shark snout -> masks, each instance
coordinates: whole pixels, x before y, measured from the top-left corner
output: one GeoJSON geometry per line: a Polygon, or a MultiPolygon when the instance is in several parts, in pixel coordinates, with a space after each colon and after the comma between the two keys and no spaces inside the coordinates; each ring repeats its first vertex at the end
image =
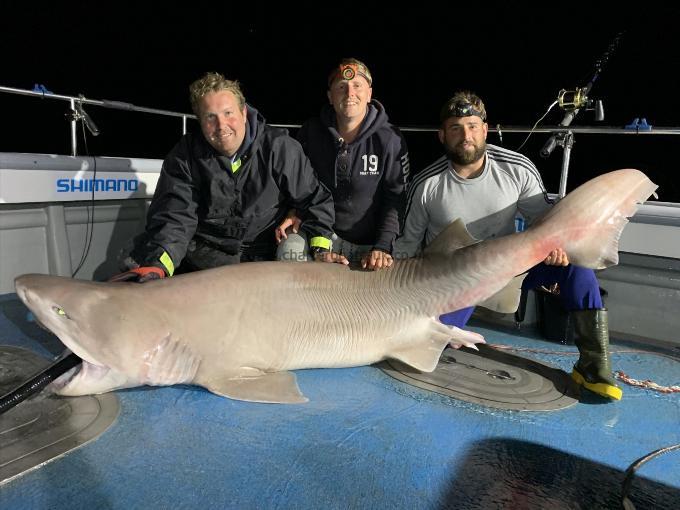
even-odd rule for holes
{"type": "Polygon", "coordinates": [[[44,287],[44,282],[51,277],[46,275],[32,274],[26,274],[15,278],[14,284],[16,293],[21,300],[30,308],[31,304],[36,305],[39,301],[38,297],[46,291],[44,287]]]}
{"type": "Polygon", "coordinates": [[[15,282],[15,288],[17,296],[27,305],[30,300],[30,294],[27,289],[26,286],[21,283],[19,277],[15,282]]]}

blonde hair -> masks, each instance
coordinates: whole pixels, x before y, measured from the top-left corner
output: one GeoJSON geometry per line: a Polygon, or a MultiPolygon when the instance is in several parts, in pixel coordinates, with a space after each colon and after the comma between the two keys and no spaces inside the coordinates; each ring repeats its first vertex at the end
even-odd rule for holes
{"type": "Polygon", "coordinates": [[[189,88],[190,92],[190,100],[192,109],[195,114],[199,116],[199,102],[206,94],[222,91],[229,91],[235,96],[241,110],[245,105],[245,98],[238,81],[226,79],[222,74],[215,72],[207,72],[204,76],[198,79],[191,84],[189,88]]]}

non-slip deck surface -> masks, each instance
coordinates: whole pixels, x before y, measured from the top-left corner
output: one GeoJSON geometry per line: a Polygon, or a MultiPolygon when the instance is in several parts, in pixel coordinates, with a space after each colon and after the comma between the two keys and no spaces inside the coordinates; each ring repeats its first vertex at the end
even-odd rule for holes
{"type": "MultiPolygon", "coordinates": [[[[99,438],[0,487],[1,508],[409,508],[617,508],[625,469],[635,460],[658,448],[680,443],[680,394],[662,394],[639,388],[625,387],[623,401],[606,404],[588,394],[572,407],[550,411],[511,411],[494,409],[436,394],[398,381],[374,367],[296,371],[300,388],[311,401],[301,405],[255,404],[220,398],[198,387],[139,388],[117,392],[122,407],[116,422],[99,438]]],[[[680,456],[677,451],[652,460],[641,468],[632,486],[631,499],[638,508],[680,508],[680,456]]],[[[61,344],[26,319],[26,310],[13,294],[0,296],[0,343],[29,348],[43,355],[58,354],[61,344]]],[[[628,344],[613,346],[613,366],[638,379],[651,379],[663,385],[680,384],[680,364],[675,353],[638,351],[628,344]]],[[[479,326],[472,328],[486,336],[488,342],[525,350],[513,352],[569,371],[576,358],[574,348],[538,340],[527,332],[516,333],[479,326]]]]}

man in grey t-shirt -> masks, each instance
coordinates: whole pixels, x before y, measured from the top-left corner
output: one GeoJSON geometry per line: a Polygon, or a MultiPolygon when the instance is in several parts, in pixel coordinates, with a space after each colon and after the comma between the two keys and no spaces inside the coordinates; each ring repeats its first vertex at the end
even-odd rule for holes
{"type": "MultiPolygon", "coordinates": [[[[488,129],[485,106],[479,97],[466,90],[455,94],[441,109],[438,135],[446,154],[418,174],[410,185],[403,231],[393,251],[397,257],[409,257],[418,253],[423,244],[427,245],[455,219],[460,218],[475,238],[484,239],[513,234],[515,230],[515,220],[519,212],[529,225],[552,205],[543,186],[539,172],[530,160],[521,154],[486,143],[488,129]]],[[[580,356],[572,373],[573,380],[601,396],[618,400],[622,394],[611,374],[607,320],[607,311],[603,307],[597,280],[592,270],[569,264],[567,253],[557,248],[543,262],[530,270],[523,282],[523,290],[559,284],[561,302],[570,312],[580,356]]],[[[440,319],[443,323],[463,328],[473,311],[471,307],[442,315],[440,319]]]]}

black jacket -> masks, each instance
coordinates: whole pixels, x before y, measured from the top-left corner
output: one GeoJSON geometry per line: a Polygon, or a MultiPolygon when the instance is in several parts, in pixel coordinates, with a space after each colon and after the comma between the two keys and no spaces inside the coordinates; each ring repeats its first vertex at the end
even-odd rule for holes
{"type": "Polygon", "coordinates": [[[341,238],[356,244],[370,245],[385,252],[391,252],[393,243],[399,231],[400,218],[404,197],[404,186],[408,171],[408,153],[405,141],[397,128],[391,125],[382,105],[374,100],[369,103],[369,111],[363,122],[360,133],[352,143],[346,144],[337,132],[335,113],[330,105],[324,105],[319,118],[314,118],[305,123],[297,135],[320,179],[332,192],[335,205],[335,231],[341,238]]]}
{"type": "Polygon", "coordinates": [[[185,256],[192,240],[192,249],[197,242],[230,255],[251,252],[273,256],[275,249],[274,228],[281,222],[289,208],[297,209],[309,236],[331,237],[334,214],[332,199],[329,191],[318,179],[299,143],[288,135],[286,130],[273,128],[265,124],[264,118],[252,107],[248,106],[246,139],[240,150],[242,165],[236,173],[232,173],[226,157],[222,156],[209,145],[202,134],[184,136],[165,159],[157,186],[148,213],[144,241],[134,249],[133,258],[142,265],[157,265],[158,258],[164,249],[177,267],[185,256]]]}

